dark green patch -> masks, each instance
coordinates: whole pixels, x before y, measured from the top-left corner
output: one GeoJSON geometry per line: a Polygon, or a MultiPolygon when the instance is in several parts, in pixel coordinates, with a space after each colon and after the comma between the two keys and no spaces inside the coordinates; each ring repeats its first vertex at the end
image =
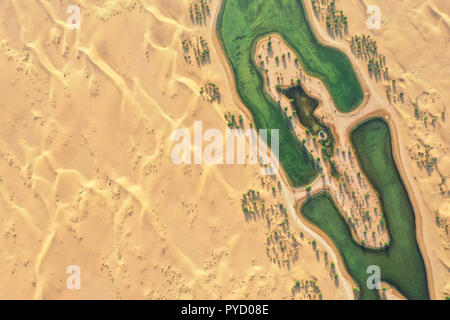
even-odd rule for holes
{"type": "Polygon", "coordinates": [[[301,124],[309,130],[315,140],[321,144],[325,149],[324,153],[330,159],[334,154],[335,140],[330,129],[315,116],[314,112],[319,105],[319,101],[307,94],[301,84],[287,88],[281,88],[281,93],[288,98],[296,111],[296,114],[301,124]]]}

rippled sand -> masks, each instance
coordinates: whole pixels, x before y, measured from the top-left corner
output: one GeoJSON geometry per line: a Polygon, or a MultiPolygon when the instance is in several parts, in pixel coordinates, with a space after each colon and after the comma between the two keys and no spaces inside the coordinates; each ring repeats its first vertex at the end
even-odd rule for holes
{"type": "MultiPolygon", "coordinates": [[[[267,223],[264,219],[246,222],[241,206],[241,195],[251,189],[258,190],[271,201],[281,203],[283,199],[261,184],[258,166],[176,165],[171,162],[172,133],[177,127],[192,130],[194,121],[202,120],[204,128],[226,129],[225,113],[242,114],[247,125],[249,120],[235,102],[234,89],[218,57],[212,40],[214,16],[218,3],[212,2],[208,26],[196,26],[189,20],[189,1],[172,0],[126,1],[7,1],[0,2],[0,65],[1,69],[0,182],[1,237],[0,242],[0,298],[107,298],[251,298],[255,299],[292,298],[291,290],[296,280],[316,280],[325,298],[347,298],[348,294],[342,285],[336,288],[333,277],[322,258],[318,261],[308,235],[300,244],[300,260],[289,269],[271,262],[266,253],[267,223]],[[184,62],[181,40],[194,38],[205,37],[211,49],[211,64],[200,67],[184,62]],[[211,81],[219,85],[222,96],[221,103],[208,103],[199,94],[200,88],[211,81]],[[80,30],[67,30],[67,6],[78,3],[82,10],[80,30]],[[66,285],[68,265],[78,265],[81,271],[81,290],[69,290],[66,285]]],[[[303,230],[291,227],[297,235],[303,230]]]]}

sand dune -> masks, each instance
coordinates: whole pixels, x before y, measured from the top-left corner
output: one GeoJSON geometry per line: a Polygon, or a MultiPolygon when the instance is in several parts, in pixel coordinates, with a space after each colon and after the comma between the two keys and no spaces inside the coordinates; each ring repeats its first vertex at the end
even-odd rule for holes
{"type": "MultiPolygon", "coordinates": [[[[301,290],[293,294],[292,289],[296,281],[315,281],[324,299],[351,298],[351,284],[343,277],[337,288],[333,276],[323,259],[323,253],[331,248],[319,240],[315,250],[311,244],[314,237],[293,222],[290,227],[299,239],[300,231],[305,233],[299,244],[300,259],[288,268],[279,266],[268,258],[265,248],[269,231],[265,220],[246,221],[241,208],[241,196],[250,189],[258,190],[268,203],[284,203],[286,199],[280,191],[273,195],[268,183],[277,185],[274,179],[261,186],[259,166],[192,165],[173,165],[170,156],[173,143],[169,138],[175,129],[186,128],[192,132],[194,120],[202,120],[205,128],[226,129],[225,112],[243,116],[246,126],[251,121],[235,102],[234,88],[217,54],[218,47],[214,46],[214,18],[219,2],[210,2],[211,12],[207,26],[192,24],[189,14],[190,1],[5,1],[1,3],[0,49],[1,87],[3,116],[0,131],[0,206],[3,213],[0,264],[2,291],[0,298],[16,299],[135,298],[141,299],[188,298],[319,299],[319,293],[301,290]],[[183,39],[197,40],[201,35],[211,47],[211,63],[201,66],[186,63],[181,43],[183,39]],[[82,10],[81,29],[68,30],[66,8],[72,4],[79,4],[82,10]],[[221,88],[221,103],[209,103],[199,94],[200,88],[213,81],[221,88]],[[81,272],[81,290],[69,290],[66,285],[69,265],[79,265],[81,272]]],[[[337,259],[330,250],[329,260],[337,259]]]]}

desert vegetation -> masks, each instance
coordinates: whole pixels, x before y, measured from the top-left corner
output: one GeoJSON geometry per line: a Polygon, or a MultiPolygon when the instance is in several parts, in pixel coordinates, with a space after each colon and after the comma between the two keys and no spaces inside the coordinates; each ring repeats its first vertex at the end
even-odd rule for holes
{"type": "Polygon", "coordinates": [[[205,65],[210,63],[210,52],[208,43],[202,35],[198,38],[193,40],[189,39],[184,39],[181,43],[183,49],[184,59],[188,64],[192,64],[192,56],[193,56],[198,66],[201,67],[205,65]]]}
{"type": "Polygon", "coordinates": [[[292,299],[305,300],[322,300],[323,296],[322,294],[319,286],[315,280],[296,280],[292,288],[292,299]]]}
{"type": "MultiPolygon", "coordinates": [[[[224,117],[227,122],[227,124],[228,128],[233,129],[244,129],[244,124],[243,117],[244,116],[240,115],[238,117],[230,112],[224,114],[224,117]]],[[[250,124],[250,127],[252,127],[252,124],[250,124]]]]}
{"type": "Polygon", "coordinates": [[[198,25],[205,25],[207,24],[207,20],[209,19],[211,15],[210,8],[208,2],[211,0],[198,0],[190,3],[189,7],[189,11],[190,17],[192,23],[198,25]]]}
{"type": "Polygon", "coordinates": [[[221,99],[220,89],[219,88],[215,83],[211,82],[210,82],[205,85],[205,86],[200,88],[200,95],[210,103],[216,102],[220,103],[221,99]]]}
{"type": "Polygon", "coordinates": [[[344,14],[342,10],[337,10],[335,1],[323,0],[311,0],[315,16],[323,20],[326,25],[327,30],[329,34],[333,37],[338,37],[342,38],[344,34],[348,34],[348,18],[344,14]]]}
{"type": "Polygon", "coordinates": [[[282,203],[277,203],[273,201],[268,202],[260,196],[259,192],[250,189],[246,194],[243,195],[241,200],[242,210],[247,221],[258,219],[265,219],[267,223],[267,227],[268,231],[266,245],[266,252],[269,259],[280,267],[290,268],[299,258],[299,237],[290,231],[288,216],[286,209],[282,203]]]}

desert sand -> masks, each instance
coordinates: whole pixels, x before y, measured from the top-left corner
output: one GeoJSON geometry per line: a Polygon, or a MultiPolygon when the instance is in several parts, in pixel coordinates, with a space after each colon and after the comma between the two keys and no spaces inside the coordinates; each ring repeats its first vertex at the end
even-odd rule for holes
{"type": "Polygon", "coordinates": [[[171,160],[172,141],[170,137],[174,130],[185,127],[192,132],[194,121],[203,121],[204,128],[227,129],[224,113],[242,115],[247,128],[251,119],[238,99],[215,39],[214,21],[219,8],[219,1],[209,2],[211,14],[207,19],[207,25],[192,23],[189,12],[191,1],[5,1],[1,3],[0,49],[1,87],[3,116],[0,131],[0,206],[3,213],[0,258],[1,299],[126,299],[352,299],[352,283],[332,249],[316,232],[301,224],[295,214],[293,194],[278,175],[262,184],[259,165],[175,165],[171,160]],[[289,219],[289,232],[296,240],[297,260],[281,267],[267,251],[267,239],[280,222],[275,219],[270,230],[265,219],[247,219],[241,207],[241,197],[250,190],[258,190],[267,207],[283,204],[289,219]],[[195,45],[201,37],[209,44],[210,62],[197,66],[194,56],[189,64],[181,41],[188,39],[195,45]],[[67,29],[67,7],[73,4],[81,6],[81,28],[72,30],[67,29]],[[72,265],[80,266],[81,289],[67,289],[67,268],[72,265]],[[210,103],[199,91],[212,81],[220,88],[220,102],[210,103]]]}
{"type": "MultiPolygon", "coordinates": [[[[237,95],[233,78],[215,34],[215,23],[220,1],[208,1],[210,12],[205,23],[192,23],[189,7],[200,1],[176,0],[65,1],[53,0],[14,1],[8,0],[0,3],[0,51],[2,110],[0,133],[0,206],[2,213],[0,249],[0,298],[7,299],[166,299],[353,299],[353,284],[333,247],[319,231],[304,223],[296,214],[296,193],[287,184],[283,173],[262,179],[259,165],[175,165],[170,157],[173,144],[170,137],[175,129],[186,128],[192,132],[194,121],[202,121],[205,128],[227,129],[225,114],[241,115],[246,126],[253,120],[237,95]],[[280,216],[275,214],[270,227],[263,215],[250,219],[243,213],[241,199],[250,190],[256,190],[267,208],[282,205],[288,218],[289,245],[296,244],[298,259],[281,265],[267,251],[268,238],[274,230],[284,237],[288,233],[280,230],[280,216]],[[203,39],[209,46],[208,62],[197,64],[191,47],[188,54],[182,42],[190,40],[194,48],[203,39]],[[68,290],[66,268],[75,264],[81,269],[81,290],[68,290]],[[81,6],[81,27],[70,31],[66,24],[68,7],[73,4],[81,6]],[[212,82],[220,89],[220,101],[209,102],[200,91],[212,82]]],[[[431,297],[440,298],[450,294],[449,269],[449,237],[445,229],[450,214],[447,181],[439,186],[449,169],[448,144],[448,121],[439,120],[433,125],[416,120],[412,103],[418,103],[421,113],[441,114],[449,100],[448,50],[449,6],[445,1],[408,0],[399,4],[377,0],[383,12],[383,28],[373,34],[390,63],[391,76],[397,78],[406,93],[406,103],[391,105],[398,141],[396,160],[401,157],[402,176],[408,188],[417,215],[419,240],[432,278],[431,297]],[[437,167],[430,173],[415,164],[424,145],[430,145],[433,156],[439,158],[437,167]],[[436,224],[436,210],[441,224],[436,224]]],[[[365,30],[365,1],[337,1],[349,18],[350,30],[365,30]]],[[[329,39],[322,22],[312,20],[316,32],[330,44],[349,47],[348,41],[329,39]]],[[[355,60],[371,91],[384,98],[385,87],[364,77],[364,63],[355,60]]]]}

